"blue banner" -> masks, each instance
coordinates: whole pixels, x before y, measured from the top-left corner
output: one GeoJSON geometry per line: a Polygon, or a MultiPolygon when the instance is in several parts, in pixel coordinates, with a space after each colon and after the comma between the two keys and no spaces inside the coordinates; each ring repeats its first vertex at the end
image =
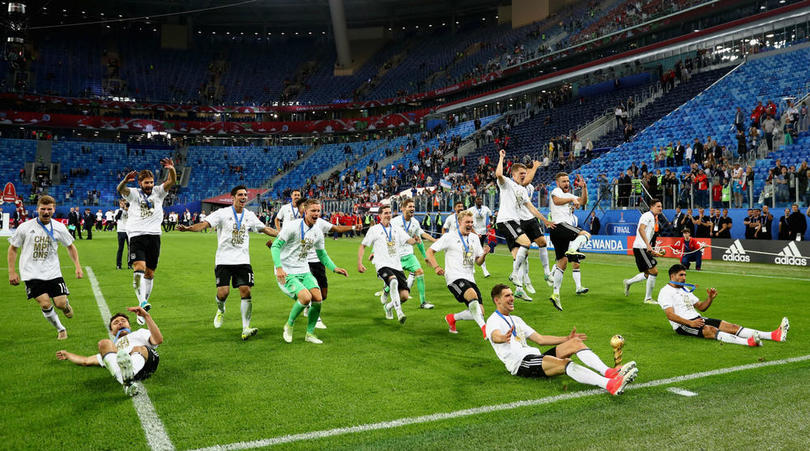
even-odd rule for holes
{"type": "Polygon", "coordinates": [[[633,223],[622,222],[618,223],[608,223],[606,226],[606,230],[609,235],[622,235],[627,236],[636,234],[637,224],[633,223]]]}
{"type": "MultiPolygon", "coordinates": [[[[587,243],[579,249],[583,252],[595,253],[614,254],[627,255],[627,236],[622,236],[594,235],[587,243]]],[[[553,250],[554,247],[550,240],[547,240],[549,250],[553,250]]],[[[536,247],[533,243],[533,248],[536,247]]]]}

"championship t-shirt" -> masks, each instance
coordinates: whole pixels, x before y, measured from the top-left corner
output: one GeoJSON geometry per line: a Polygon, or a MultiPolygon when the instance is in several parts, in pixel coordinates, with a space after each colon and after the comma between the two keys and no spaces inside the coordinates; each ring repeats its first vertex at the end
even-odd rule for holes
{"type": "Polygon", "coordinates": [[[163,208],[163,202],[167,194],[162,184],[154,185],[151,193],[147,195],[143,192],[141,188],[129,188],[129,195],[124,198],[131,204],[128,210],[127,229],[128,237],[132,237],[144,235],[161,235],[161,227],[164,215],[163,208]]]}
{"type": "MultiPolygon", "coordinates": [[[[424,233],[420,223],[413,217],[407,222],[402,214],[392,219],[391,224],[402,231],[411,238],[417,239],[424,233]]],[[[413,245],[407,243],[407,242],[399,247],[398,251],[400,257],[404,257],[408,255],[414,254],[413,249],[413,245]]]]}
{"type": "Polygon", "coordinates": [[[236,213],[235,208],[231,206],[219,209],[207,216],[205,220],[211,227],[216,229],[218,244],[215,259],[215,265],[231,265],[250,264],[249,243],[249,231],[261,231],[265,226],[252,211],[244,208],[240,214],[236,213]]]}
{"type": "Polygon", "coordinates": [[[50,280],[62,277],[58,255],[58,243],[66,247],[71,245],[74,240],[68,231],[65,225],[58,221],[51,219],[48,224],[41,224],[37,217],[21,224],[12,236],[8,238],[10,245],[19,248],[19,273],[22,281],[37,280],[50,280]]]}
{"type": "MultiPolygon", "coordinates": [[[[675,314],[685,319],[690,320],[697,319],[700,315],[694,307],[694,304],[700,302],[696,296],[682,288],[676,288],[667,283],[659,292],[658,302],[663,310],[672,307],[675,314]]],[[[682,324],[669,320],[673,330],[677,329],[682,324]]]]}
{"type": "Polygon", "coordinates": [[[474,274],[474,270],[475,260],[484,253],[477,235],[472,233],[465,236],[456,231],[452,231],[445,234],[429,247],[436,252],[445,251],[445,278],[448,285],[459,279],[463,279],[475,283],[474,274]]]}
{"type": "MultiPolygon", "coordinates": [[[[297,219],[285,222],[277,238],[286,242],[280,252],[281,262],[281,266],[287,274],[304,274],[310,272],[308,261],[308,257],[310,249],[320,250],[324,250],[324,235],[320,228],[315,224],[311,227],[307,226],[304,219],[297,219]]],[[[278,261],[276,265],[278,268],[278,261]]]]}
{"type": "Polygon", "coordinates": [[[362,246],[371,247],[374,256],[372,261],[378,271],[383,268],[387,267],[395,270],[402,271],[399,250],[402,246],[407,244],[409,237],[404,231],[390,224],[386,227],[380,223],[369,228],[362,242],[362,246]]]}
{"type": "Polygon", "coordinates": [[[529,355],[542,355],[540,350],[527,344],[527,339],[536,331],[529,326],[519,317],[515,315],[502,315],[497,311],[490,315],[486,323],[487,338],[499,358],[505,365],[507,370],[513,375],[517,374],[520,365],[524,358],[529,355]],[[497,330],[504,335],[509,334],[513,327],[515,329],[510,341],[503,343],[495,343],[492,339],[493,332],[497,330]]]}

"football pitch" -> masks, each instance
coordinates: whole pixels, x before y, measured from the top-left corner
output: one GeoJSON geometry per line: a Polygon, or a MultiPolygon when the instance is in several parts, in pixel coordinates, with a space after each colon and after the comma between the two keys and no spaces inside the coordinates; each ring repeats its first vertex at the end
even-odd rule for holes
{"type": "MultiPolygon", "coordinates": [[[[541,381],[510,376],[473,321],[459,321],[457,335],[449,334],[443,315],[464,309],[425,263],[428,302],[436,304],[435,310],[420,310],[416,298],[403,305],[409,320],[403,325],[386,319],[375,293],[381,287],[370,264],[365,275],[356,272],[357,239],[326,240],[327,250],[337,265],[350,271],[347,279],[333,273],[321,316],[329,329],[316,331],[324,345],[304,343],[305,318],[298,318],[293,344],[284,343],[281,332],[292,302],[278,289],[264,235],[252,235],[251,254],[256,283],[253,289],[253,325],[260,333],[242,342],[238,292],[231,289],[224,327],[213,329],[215,234],[165,233],[151,300],[153,317],[164,335],[158,370],[144,384],[148,395],[129,399],[105,369],[80,367],[54,357],[60,348],[86,356],[97,352],[96,343],[107,336],[100,306],[114,313],[136,304],[131,271],[115,269],[116,235],[112,232],[97,232],[92,241],[76,241],[86,278],[77,281],[64,248],[59,253],[75,318],[61,318],[70,338],[57,342],[56,333],[21,286],[0,285],[3,362],[0,377],[4,413],[0,422],[0,442],[5,449],[241,448],[278,447],[297,449],[565,449],[756,448],[807,449],[810,445],[810,343],[808,314],[810,272],[801,268],[706,261],[702,272],[690,271],[686,281],[698,284],[697,294],[704,300],[706,287],[717,287],[719,295],[705,315],[761,330],[773,330],[785,315],[792,321],[787,343],[764,342],[764,347],[752,348],[675,335],[659,306],[642,304],[643,284],[633,285],[630,298],[623,295],[622,280],[637,274],[632,256],[589,254],[582,265],[583,283],[591,292],[576,297],[569,267],[562,288],[563,313],[552,308],[536,251],[530,254],[535,289],[534,302],[515,301],[516,313],[542,334],[567,335],[573,327],[589,336],[586,342],[608,365],[613,363],[609,339],[614,333],[625,336],[624,361],[636,360],[640,373],[622,397],[614,397],[563,376],[541,381]]],[[[494,307],[488,295],[492,285],[505,282],[512,265],[504,245],[486,259],[492,278],[476,275],[488,317],[494,307]]],[[[662,258],[655,294],[666,283],[666,270],[675,260],[662,258]]],[[[3,237],[0,248],[5,256],[9,243],[3,237]]]]}

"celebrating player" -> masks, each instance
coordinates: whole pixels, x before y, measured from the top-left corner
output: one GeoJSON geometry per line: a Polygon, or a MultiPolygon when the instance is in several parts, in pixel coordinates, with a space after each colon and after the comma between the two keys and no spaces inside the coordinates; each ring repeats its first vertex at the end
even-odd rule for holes
{"type": "Polygon", "coordinates": [[[13,235],[8,239],[9,243],[7,258],[10,285],[17,286],[21,280],[25,282],[27,298],[36,300],[40,307],[43,315],[57,330],[57,339],[62,340],[67,339],[67,332],[54,309],[54,305],[61,310],[67,318],[72,318],[74,313],[68,299],[69,291],[62,276],[58,254],[58,244],[60,243],[67,248],[68,254],[74,264],[76,278],[82,278],[83,274],[74,240],[64,224],[52,219],[55,207],[55,201],[51,196],[45,195],[39,198],[37,206],[38,218],[20,224],[13,235]],[[20,250],[20,275],[15,271],[18,249],[20,250]]]}
{"type": "Polygon", "coordinates": [[[358,249],[358,259],[357,264],[358,272],[363,273],[367,270],[362,263],[365,252],[365,248],[371,246],[374,257],[373,262],[377,271],[377,276],[381,279],[388,289],[387,293],[383,292],[381,299],[385,311],[386,319],[393,319],[393,311],[396,311],[398,321],[403,325],[406,320],[406,316],[402,310],[401,304],[408,299],[410,290],[407,285],[399,255],[399,249],[406,244],[412,245],[416,243],[415,239],[409,237],[403,229],[394,227],[391,223],[391,205],[382,205],[379,212],[380,223],[369,228],[358,249]]]}
{"type": "Polygon", "coordinates": [[[220,328],[224,322],[225,304],[230,291],[229,284],[234,288],[238,288],[241,299],[242,340],[246,340],[258,332],[257,328],[251,328],[252,305],[251,288],[254,284],[254,273],[250,263],[249,242],[249,231],[260,232],[270,236],[278,236],[278,231],[264,225],[252,211],[245,208],[248,197],[246,186],[238,185],[231,190],[232,206],[219,209],[207,216],[205,220],[193,225],[177,225],[178,232],[190,231],[198,232],[211,227],[216,229],[218,242],[215,260],[216,296],[217,309],[214,320],[214,328],[220,328]]]}
{"type": "MultiPolygon", "coordinates": [[[[118,247],[116,255],[116,268],[120,270],[123,267],[121,262],[125,243],[129,248],[129,244],[126,228],[126,224],[128,216],[128,210],[129,206],[125,199],[119,199],[119,208],[115,211],[114,215],[117,231],[118,247]]],[[[131,269],[131,263],[129,257],[129,250],[127,253],[128,269],[131,269]]]]}
{"type": "Polygon", "coordinates": [[[552,271],[553,291],[549,299],[554,307],[559,310],[563,310],[561,303],[560,290],[565,270],[569,261],[573,263],[584,259],[585,255],[579,251],[580,247],[590,239],[590,234],[576,226],[577,220],[572,210],[576,209],[581,205],[585,205],[588,200],[587,187],[584,180],[581,176],[577,176],[578,183],[582,186],[582,196],[577,196],[571,192],[571,185],[568,174],[564,172],[558,172],[555,176],[557,187],[551,192],[550,215],[556,227],[551,230],[550,237],[555,249],[556,263],[552,271]]]}
{"type": "MultiPolygon", "coordinates": [[[[168,192],[174,185],[176,181],[176,173],[172,160],[165,158],[159,162],[168,172],[167,180],[162,184],[156,186],[153,173],[147,169],[137,172],[133,171],[127,174],[116,189],[130,204],[127,222],[127,233],[129,240],[130,259],[133,267],[133,285],[139,305],[149,312],[151,308],[149,301],[152,290],[155,271],[157,267],[160,253],[160,247],[161,226],[163,218],[163,202],[168,192]],[[139,188],[129,189],[127,183],[134,181],[137,175],[139,188]]],[[[135,319],[139,325],[143,325],[144,318],[140,315],[135,319]]]]}
{"type": "Polygon", "coordinates": [[[511,314],[514,310],[514,298],[512,292],[506,285],[498,284],[490,291],[497,310],[487,320],[486,329],[490,342],[498,357],[512,375],[533,378],[556,376],[565,373],[577,382],[602,387],[614,396],[622,394],[627,384],[634,380],[638,372],[635,362],[629,362],[618,369],[608,367],[582,342],[588,338],[585,334],[577,333],[575,327],[568,336],[556,336],[540,335],[518,316],[511,314]],[[554,345],[544,353],[538,349],[529,345],[528,340],[540,345],[554,345]],[[572,362],[570,357],[575,354],[582,362],[593,370],[572,362]]]}
{"type": "Polygon", "coordinates": [[[288,343],[292,342],[293,328],[296,318],[302,313],[306,306],[311,304],[305,338],[306,342],[317,344],[324,343],[313,333],[320,314],[323,298],[317,281],[311,272],[308,262],[309,250],[314,248],[320,262],[331,271],[347,276],[346,270],[335,266],[324,249],[325,241],[323,233],[316,225],[321,212],[321,203],[315,199],[307,199],[302,205],[305,217],[288,221],[283,226],[271,248],[278,285],[282,292],[295,300],[288,319],[283,328],[283,339],[288,343]]]}
{"type": "Polygon", "coordinates": [[[301,218],[302,216],[299,211],[299,201],[301,198],[301,193],[298,189],[291,192],[291,202],[282,206],[279,210],[275,219],[275,228],[281,231],[282,225],[285,221],[290,221],[301,218]]]}
{"type": "MultiPolygon", "coordinates": [[[[487,236],[488,228],[492,214],[491,208],[483,204],[483,199],[479,196],[475,198],[475,205],[469,209],[473,214],[473,230],[478,235],[480,244],[483,249],[487,244],[487,236]]],[[[481,266],[482,271],[485,278],[491,277],[487,269],[485,260],[481,266]]]]}
{"type": "MultiPolygon", "coordinates": [[[[402,214],[392,219],[391,224],[395,227],[404,231],[406,235],[416,240],[416,246],[423,258],[426,258],[425,250],[422,239],[426,239],[432,242],[437,241],[423,230],[419,222],[414,217],[414,212],[415,208],[413,199],[408,198],[402,202],[402,214]]],[[[415,279],[418,291],[421,309],[433,309],[434,305],[426,301],[425,292],[424,272],[421,267],[413,251],[413,246],[407,243],[401,246],[398,250],[403,271],[409,271],[407,282],[407,287],[410,290],[415,279]]]]}
{"type": "Polygon", "coordinates": [[[623,280],[625,297],[629,295],[630,286],[646,279],[646,292],[644,300],[644,304],[657,304],[653,297],[653,291],[658,273],[655,255],[662,255],[654,249],[655,240],[654,237],[659,230],[658,217],[662,210],[662,204],[660,200],[653,198],[650,202],[650,210],[641,215],[638,223],[636,236],[633,245],[633,252],[635,257],[637,268],[641,272],[632,278],[623,280]]]}
{"type": "MultiPolygon", "coordinates": [[[[519,211],[521,222],[521,227],[526,234],[528,238],[538,246],[540,259],[543,267],[544,279],[552,286],[553,284],[550,277],[550,273],[546,239],[544,233],[543,226],[524,205],[519,211]]],[[[535,160],[523,180],[522,184],[526,192],[527,199],[531,202],[535,189],[534,185],[531,183],[541,163],[535,160]]],[[[523,273],[525,288],[531,294],[535,293],[530,277],[529,270],[529,258],[525,260],[523,273]]]]}
{"type": "Polygon", "coordinates": [[[122,313],[117,313],[110,318],[109,329],[113,339],[104,339],[98,342],[99,353],[91,356],[83,356],[71,353],[65,350],[56,351],[56,355],[59,360],[68,360],[80,366],[97,366],[106,367],[111,374],[124,388],[125,393],[130,396],[138,394],[138,388],[133,382],[148,379],[156,370],[159,363],[159,356],[154,349],[163,342],[163,336],[149,313],[140,306],[126,308],[143,319],[147,327],[132,332],[128,316],[122,313]]]}
{"type": "Polygon", "coordinates": [[[502,149],[499,153],[499,161],[495,171],[500,198],[500,205],[497,215],[496,221],[499,233],[505,237],[507,245],[513,256],[513,269],[509,279],[516,287],[515,296],[531,302],[531,299],[523,290],[523,275],[524,263],[527,258],[531,242],[529,238],[521,227],[520,208],[526,206],[533,216],[543,221],[547,228],[555,228],[554,224],[549,221],[532,205],[522,184],[527,173],[527,167],[519,163],[513,164],[511,168],[511,178],[504,177],[504,159],[506,155],[506,151],[502,149]]]}
{"type": "Polygon", "coordinates": [[[445,219],[442,228],[442,234],[455,231],[458,227],[458,214],[464,210],[464,203],[461,201],[456,201],[454,204],[454,213],[448,215],[445,219]]]}
{"type": "Polygon", "coordinates": [[[707,299],[701,302],[693,293],[695,286],[686,283],[686,267],[680,264],[670,266],[669,273],[669,283],[659,291],[658,303],[664,311],[673,329],[677,334],[718,340],[723,342],[748,346],[761,346],[761,339],[785,342],[790,325],[787,316],[783,318],[778,328],[773,331],[765,332],[747,328],[718,319],[703,317],[697,310],[704,312],[708,309],[717,295],[717,291],[714,287],[707,289],[707,299]]]}
{"type": "Polygon", "coordinates": [[[458,302],[466,304],[467,309],[459,313],[446,315],[445,319],[448,324],[450,333],[457,333],[456,320],[474,320],[481,329],[485,340],[487,336],[485,328],[484,313],[481,294],[475,282],[474,275],[474,264],[482,265],[489,251],[489,246],[482,247],[476,235],[472,233],[473,225],[473,213],[468,210],[458,214],[459,226],[455,232],[447,233],[429,247],[427,254],[427,261],[435,271],[437,275],[444,275],[448,288],[458,302]],[[445,251],[445,269],[439,266],[435,258],[435,253],[445,251]]]}

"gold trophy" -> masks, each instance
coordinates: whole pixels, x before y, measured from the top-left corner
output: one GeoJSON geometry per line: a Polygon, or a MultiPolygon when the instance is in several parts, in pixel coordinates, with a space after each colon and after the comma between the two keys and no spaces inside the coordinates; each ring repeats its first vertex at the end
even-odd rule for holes
{"type": "Polygon", "coordinates": [[[622,362],[623,347],[625,342],[624,338],[620,335],[614,335],[610,340],[610,344],[614,351],[614,368],[620,366],[622,362]]]}

